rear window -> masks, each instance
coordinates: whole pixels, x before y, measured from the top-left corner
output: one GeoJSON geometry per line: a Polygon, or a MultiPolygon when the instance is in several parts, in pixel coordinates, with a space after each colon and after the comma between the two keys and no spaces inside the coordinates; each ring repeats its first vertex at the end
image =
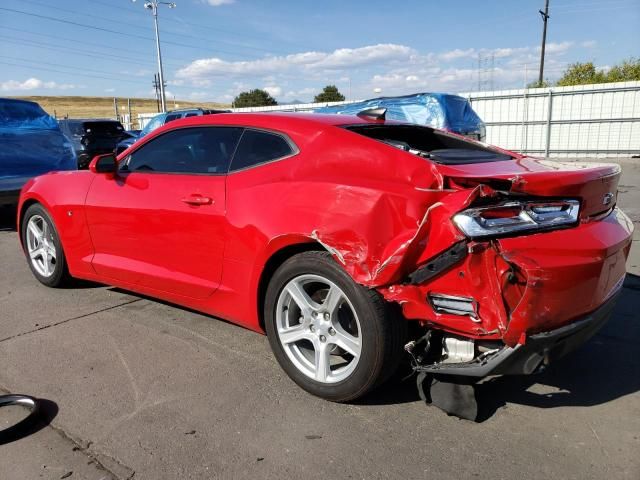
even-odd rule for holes
{"type": "Polygon", "coordinates": [[[102,122],[84,122],[83,127],[84,131],[87,135],[98,136],[115,137],[119,137],[123,135],[124,129],[122,125],[118,122],[100,121],[102,122]]]}
{"type": "Polygon", "coordinates": [[[231,171],[235,171],[282,158],[291,155],[295,152],[287,140],[282,136],[278,134],[269,132],[247,129],[243,134],[232,161],[231,171]]]}
{"type": "Polygon", "coordinates": [[[82,122],[65,120],[61,120],[59,123],[66,133],[73,135],[80,136],[84,135],[84,130],[82,122]]]}
{"type": "Polygon", "coordinates": [[[514,157],[483,145],[462,139],[444,132],[420,125],[354,125],[345,127],[350,131],[431,160],[437,163],[446,164],[460,164],[481,163],[510,160],[514,157]]]}

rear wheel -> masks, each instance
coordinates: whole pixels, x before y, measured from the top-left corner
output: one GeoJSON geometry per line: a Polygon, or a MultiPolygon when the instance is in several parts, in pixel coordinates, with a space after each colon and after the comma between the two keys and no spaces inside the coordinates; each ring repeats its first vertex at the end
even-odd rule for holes
{"type": "Polygon", "coordinates": [[[23,245],[30,269],[36,278],[45,285],[52,287],[64,286],[71,278],[68,272],[65,257],[56,228],[48,212],[39,204],[32,204],[26,211],[21,224],[23,245]]]}
{"type": "Polygon", "coordinates": [[[286,261],[275,273],[268,287],[265,302],[265,323],[271,347],[280,365],[297,384],[312,394],[334,401],[349,401],[360,397],[385,380],[396,368],[403,351],[402,346],[406,324],[404,319],[395,316],[379,294],[354,282],[327,252],[314,252],[299,253],[286,261]]]}

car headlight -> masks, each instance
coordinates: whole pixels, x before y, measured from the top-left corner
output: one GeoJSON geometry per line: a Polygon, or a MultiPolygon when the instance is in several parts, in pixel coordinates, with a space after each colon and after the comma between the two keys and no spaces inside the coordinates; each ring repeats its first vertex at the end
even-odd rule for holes
{"type": "Polygon", "coordinates": [[[471,238],[477,238],[509,234],[526,231],[544,230],[562,226],[567,226],[577,223],[579,216],[580,201],[576,200],[558,200],[556,201],[513,201],[491,206],[468,209],[455,215],[453,220],[457,227],[467,236],[471,238]]]}

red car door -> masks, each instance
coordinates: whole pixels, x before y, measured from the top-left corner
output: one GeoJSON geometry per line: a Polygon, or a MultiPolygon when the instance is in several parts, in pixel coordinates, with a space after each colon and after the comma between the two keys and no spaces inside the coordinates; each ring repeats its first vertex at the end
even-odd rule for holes
{"type": "Polygon", "coordinates": [[[206,298],[216,290],[220,282],[225,241],[225,183],[230,158],[243,130],[236,127],[190,127],[176,129],[162,134],[143,145],[120,163],[118,173],[114,176],[97,174],[89,190],[86,201],[87,222],[94,248],[93,267],[99,275],[161,291],[193,298],[206,298]]]}

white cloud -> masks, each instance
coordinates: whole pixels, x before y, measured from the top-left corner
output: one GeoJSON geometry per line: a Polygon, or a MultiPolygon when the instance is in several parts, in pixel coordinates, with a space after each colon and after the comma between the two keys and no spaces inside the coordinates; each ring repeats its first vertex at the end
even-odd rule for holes
{"type": "Polygon", "coordinates": [[[296,100],[307,101],[311,101],[315,95],[321,91],[321,88],[307,87],[297,90],[290,90],[282,95],[281,100],[286,101],[292,101],[296,100]]]}
{"type": "MultiPolygon", "coordinates": [[[[565,52],[574,46],[574,42],[568,41],[557,43],[553,42],[547,43],[545,47],[545,54],[560,54],[565,52]]],[[[535,51],[540,51],[542,47],[537,47],[535,51]]]]}
{"type": "Polygon", "coordinates": [[[176,77],[192,81],[210,82],[210,76],[226,76],[231,75],[240,76],[277,74],[297,68],[301,68],[306,71],[333,70],[373,64],[388,64],[406,61],[415,53],[412,49],[406,46],[394,44],[379,44],[357,48],[345,48],[336,50],[332,52],[322,52],[312,51],[281,56],[271,56],[260,59],[248,61],[226,61],[219,58],[209,58],[195,60],[187,66],[177,71],[176,77]]]}
{"type": "Polygon", "coordinates": [[[587,41],[583,41],[580,45],[585,48],[592,48],[596,46],[597,44],[598,43],[594,40],[588,40],[587,41]]]}
{"type": "Polygon", "coordinates": [[[267,86],[263,88],[263,89],[273,97],[280,97],[282,93],[282,88],[278,86],[267,86]]]}
{"type": "Polygon", "coordinates": [[[466,50],[456,49],[442,53],[438,57],[444,61],[449,61],[456,60],[462,58],[467,58],[472,57],[477,55],[475,48],[470,48],[466,50]]]}
{"type": "Polygon", "coordinates": [[[216,7],[235,3],[235,0],[203,0],[203,3],[206,3],[212,6],[216,7]]]}
{"type": "MultiPolygon", "coordinates": [[[[230,102],[239,92],[257,88],[264,88],[280,101],[311,100],[326,84],[335,84],[351,98],[368,98],[376,88],[380,88],[384,95],[396,95],[427,91],[465,92],[478,89],[477,58],[494,59],[483,64],[484,86],[493,85],[496,89],[520,87],[532,79],[539,60],[539,45],[490,48],[478,47],[437,52],[419,51],[405,45],[388,43],[352,48],[343,48],[330,51],[307,51],[278,56],[272,55],[249,61],[228,61],[218,57],[196,59],[175,73],[176,81],[203,91],[211,92],[211,97],[230,102]]],[[[545,69],[551,79],[560,73],[569,59],[567,53],[579,47],[585,48],[592,45],[592,41],[548,42],[545,69]]]]}
{"type": "Polygon", "coordinates": [[[38,89],[66,90],[70,89],[79,88],[78,86],[71,84],[60,84],[53,81],[46,82],[33,77],[21,82],[14,80],[10,80],[0,83],[0,91],[26,91],[38,89]]]}

